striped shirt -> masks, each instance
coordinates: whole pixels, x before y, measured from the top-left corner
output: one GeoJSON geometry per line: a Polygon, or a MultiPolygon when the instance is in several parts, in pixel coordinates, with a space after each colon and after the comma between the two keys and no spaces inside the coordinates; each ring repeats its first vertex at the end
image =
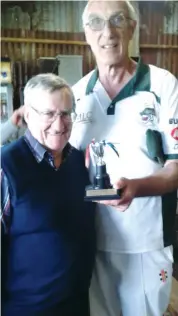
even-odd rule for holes
{"type": "MultiPolygon", "coordinates": [[[[3,170],[3,169],[0,170],[1,174],[1,220],[2,226],[1,224],[2,233],[8,233],[9,226],[10,222],[11,210],[10,197],[8,180],[3,170]]],[[[31,132],[27,129],[24,136],[24,139],[31,151],[37,162],[39,163],[43,160],[46,160],[49,165],[56,170],[57,170],[54,164],[54,160],[52,155],[32,136],[31,132]]],[[[64,148],[63,153],[63,162],[65,159],[70,153],[72,149],[72,146],[68,143],[66,147],[64,148]]]]}

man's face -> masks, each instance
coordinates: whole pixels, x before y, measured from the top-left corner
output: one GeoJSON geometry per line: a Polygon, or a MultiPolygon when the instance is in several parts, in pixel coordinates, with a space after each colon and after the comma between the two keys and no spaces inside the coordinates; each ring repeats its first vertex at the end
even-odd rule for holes
{"type": "Polygon", "coordinates": [[[33,104],[26,106],[25,117],[28,127],[34,137],[45,147],[52,152],[61,152],[67,143],[69,139],[71,132],[72,126],[72,122],[71,115],[73,103],[71,94],[67,88],[63,88],[60,90],[58,90],[51,93],[44,91],[39,91],[35,94],[37,98],[33,98],[33,104]],[[56,115],[60,113],[62,115],[56,115]]]}
{"type": "Polygon", "coordinates": [[[128,55],[128,50],[129,42],[132,38],[136,24],[136,22],[130,19],[128,19],[129,15],[127,7],[124,1],[90,1],[88,9],[88,16],[89,25],[85,25],[85,31],[86,39],[92,50],[95,56],[97,62],[106,65],[113,65],[120,64],[128,55]],[[104,27],[100,30],[96,30],[92,29],[92,26],[97,29],[101,24],[101,19],[106,21],[104,27]],[[116,24],[121,26],[115,26],[116,24]]]}

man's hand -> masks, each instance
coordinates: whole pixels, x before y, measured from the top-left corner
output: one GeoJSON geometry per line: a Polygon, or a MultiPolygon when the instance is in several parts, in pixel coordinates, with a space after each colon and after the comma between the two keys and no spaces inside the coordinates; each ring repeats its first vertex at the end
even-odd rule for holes
{"type": "Polygon", "coordinates": [[[99,203],[116,207],[118,210],[124,212],[129,206],[134,198],[135,198],[137,189],[134,180],[130,180],[125,178],[122,178],[116,182],[113,186],[113,187],[117,189],[121,189],[121,198],[117,200],[110,200],[100,201],[99,203]]]}
{"type": "Polygon", "coordinates": [[[167,193],[175,191],[178,189],[178,160],[170,160],[165,163],[164,167],[159,170],[152,175],[143,178],[131,179],[122,178],[114,184],[114,188],[120,189],[122,190],[121,195],[121,199],[117,200],[103,201],[98,202],[107,205],[115,206],[118,210],[123,212],[128,208],[132,201],[136,197],[157,196],[161,196],[167,193]]]}
{"type": "Polygon", "coordinates": [[[14,125],[18,127],[21,127],[23,125],[24,111],[24,106],[21,106],[20,108],[14,111],[10,119],[11,119],[11,120],[13,124],[14,125]]]}

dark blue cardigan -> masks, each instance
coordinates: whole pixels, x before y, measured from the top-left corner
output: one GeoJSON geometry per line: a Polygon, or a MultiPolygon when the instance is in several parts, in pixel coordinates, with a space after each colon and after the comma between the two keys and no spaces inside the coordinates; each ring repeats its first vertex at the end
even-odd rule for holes
{"type": "Polygon", "coordinates": [[[95,245],[94,214],[94,204],[84,202],[84,195],[85,187],[89,182],[87,171],[85,168],[83,154],[79,151],[73,148],[66,160],[56,172],[45,160],[38,163],[23,138],[2,148],[2,167],[8,179],[9,183],[12,216],[9,234],[2,241],[6,239],[5,249],[2,256],[3,266],[7,267],[2,273],[5,292],[3,294],[3,306],[13,314],[17,312],[22,315],[24,310],[42,310],[60,302],[70,297],[88,291],[94,259],[95,245]]]}

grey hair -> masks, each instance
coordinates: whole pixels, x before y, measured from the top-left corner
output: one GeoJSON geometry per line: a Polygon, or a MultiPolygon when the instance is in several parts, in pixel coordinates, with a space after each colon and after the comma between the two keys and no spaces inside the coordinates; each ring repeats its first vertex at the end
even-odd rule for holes
{"type": "Polygon", "coordinates": [[[62,78],[54,74],[50,73],[45,73],[47,74],[39,74],[31,78],[27,83],[24,89],[24,103],[25,105],[29,105],[33,102],[33,98],[36,93],[40,91],[43,91],[51,93],[55,91],[60,90],[64,88],[68,89],[68,90],[71,95],[73,102],[73,111],[75,111],[75,105],[74,96],[71,88],[66,81],[62,78]]]}
{"type": "MultiPolygon", "coordinates": [[[[128,17],[132,20],[137,21],[138,21],[138,18],[137,13],[134,7],[131,3],[130,1],[126,0],[120,0],[123,1],[126,3],[129,15],[128,17]]],[[[93,1],[93,2],[96,0],[92,0],[92,1],[88,1],[87,5],[85,7],[83,12],[82,17],[83,26],[85,26],[88,21],[88,17],[89,13],[88,11],[90,3],[93,1]]],[[[115,1],[120,1],[118,0],[112,0],[115,1]]],[[[97,0],[96,1],[97,3],[97,0]]]]}

